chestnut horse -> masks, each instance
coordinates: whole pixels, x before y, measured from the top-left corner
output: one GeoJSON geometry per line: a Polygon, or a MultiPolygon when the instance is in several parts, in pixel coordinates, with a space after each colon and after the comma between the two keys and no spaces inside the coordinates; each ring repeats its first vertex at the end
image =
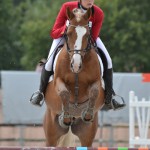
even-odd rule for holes
{"type": "Polygon", "coordinates": [[[65,37],[65,43],[60,52],[58,56],[54,72],[54,78],[48,85],[45,95],[45,100],[47,108],[46,111],[43,124],[46,138],[46,146],[75,146],[72,141],[74,137],[78,137],[79,141],[81,142],[81,146],[92,146],[93,141],[98,127],[98,111],[102,106],[104,102],[104,90],[102,87],[102,75],[100,65],[96,51],[91,38],[90,29],[88,24],[91,13],[91,9],[88,9],[86,13],[82,13],[80,9],[74,9],[72,12],[68,7],[66,12],[69,20],[69,25],[66,30],[65,37]]]}

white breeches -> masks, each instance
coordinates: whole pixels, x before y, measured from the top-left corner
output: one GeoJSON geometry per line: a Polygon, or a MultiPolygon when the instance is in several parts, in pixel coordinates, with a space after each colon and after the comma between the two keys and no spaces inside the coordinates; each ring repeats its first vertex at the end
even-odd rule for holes
{"type": "Polygon", "coordinates": [[[96,41],[97,47],[101,49],[104,53],[106,57],[108,66],[108,69],[111,69],[112,67],[112,61],[110,56],[105,46],[99,37],[96,39],[96,41]]]}
{"type": "MultiPolygon", "coordinates": [[[[54,39],[51,47],[49,53],[46,65],[45,64],[45,69],[48,71],[52,71],[52,63],[55,51],[60,45],[64,44],[65,40],[65,39],[61,37],[62,38],[54,39]]],[[[104,53],[107,59],[108,67],[108,69],[112,68],[112,61],[108,52],[106,48],[100,38],[98,37],[96,40],[97,45],[104,53]]]]}
{"type": "Polygon", "coordinates": [[[57,38],[59,39],[54,39],[52,43],[52,45],[50,49],[46,64],[45,65],[45,69],[48,71],[52,71],[52,67],[54,66],[52,66],[54,55],[56,50],[59,46],[64,44],[65,40],[64,38],[57,38]]]}

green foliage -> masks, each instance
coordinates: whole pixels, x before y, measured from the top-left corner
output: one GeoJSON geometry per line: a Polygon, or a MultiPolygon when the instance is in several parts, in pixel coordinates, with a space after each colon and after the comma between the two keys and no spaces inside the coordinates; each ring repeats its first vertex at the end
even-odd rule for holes
{"type": "Polygon", "coordinates": [[[50,46],[51,46],[52,40],[49,36],[50,29],[51,29],[53,25],[58,12],[60,7],[61,7],[61,3],[57,1],[56,0],[55,5],[49,0],[46,0],[42,1],[33,1],[31,4],[31,1],[26,2],[27,9],[25,10],[23,22],[21,26],[21,39],[24,49],[24,55],[22,58],[22,64],[25,68],[30,70],[34,68],[35,68],[36,64],[43,58],[47,58],[50,46]]]}
{"type": "Polygon", "coordinates": [[[149,29],[150,21],[150,14],[149,10],[150,2],[149,0],[142,0],[144,1],[138,0],[128,0],[124,1],[116,0],[106,0],[108,1],[103,0],[100,2],[97,0],[96,2],[103,10],[105,14],[105,18],[102,29],[101,33],[101,37],[109,51],[111,55],[113,62],[115,71],[132,72],[149,72],[150,70],[149,62],[150,54],[149,42],[148,42],[150,38],[150,27],[149,29]]]}
{"type": "Polygon", "coordinates": [[[19,48],[20,44],[19,37],[17,31],[19,24],[16,20],[17,16],[14,11],[14,6],[13,8],[12,0],[6,0],[8,1],[3,0],[1,1],[0,2],[0,70],[14,70],[21,69],[20,60],[22,53],[22,52],[19,48]]]}
{"type": "Polygon", "coordinates": [[[33,69],[41,58],[46,57],[50,45],[49,34],[50,24],[49,20],[51,17],[50,9],[47,8],[47,4],[42,1],[35,1],[32,3],[30,3],[29,1],[25,3],[27,9],[25,10],[24,15],[23,22],[21,25],[21,31],[20,36],[24,51],[24,54],[21,61],[22,65],[27,69],[33,69]]]}
{"type": "MultiPolygon", "coordinates": [[[[50,46],[51,46],[52,40],[49,35],[49,33],[54,23],[56,17],[62,4],[68,0],[51,1],[53,0],[0,0],[0,65],[0,69],[16,70],[21,69],[27,70],[31,70],[35,69],[36,65],[41,58],[47,58],[50,46]]],[[[114,71],[121,72],[149,72],[150,68],[149,64],[150,52],[149,44],[150,34],[150,10],[149,12],[150,0],[127,0],[123,1],[119,0],[95,0],[95,3],[104,10],[105,17],[100,35],[102,40],[108,49],[113,61],[114,71]]]]}

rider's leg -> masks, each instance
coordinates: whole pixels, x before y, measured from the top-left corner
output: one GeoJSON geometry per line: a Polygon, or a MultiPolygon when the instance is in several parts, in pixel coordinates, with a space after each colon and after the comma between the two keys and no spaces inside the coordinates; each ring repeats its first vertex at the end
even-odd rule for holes
{"type": "Polygon", "coordinates": [[[46,64],[44,65],[41,73],[40,85],[39,90],[34,93],[33,94],[31,97],[30,102],[34,105],[41,106],[43,102],[44,98],[45,90],[46,92],[46,87],[47,87],[50,76],[53,75],[53,71],[52,67],[53,68],[52,64],[54,56],[56,50],[59,46],[64,44],[64,38],[57,38],[59,39],[54,39],[50,50],[46,64]]]}
{"type": "Polygon", "coordinates": [[[111,98],[116,95],[113,89],[113,76],[112,61],[110,56],[106,48],[100,38],[97,38],[96,41],[97,47],[101,49],[105,55],[107,60],[108,67],[104,75],[105,87],[105,104],[104,108],[105,110],[114,109],[114,110],[123,108],[125,105],[125,103],[122,103],[122,104],[118,102],[114,99],[111,98]]]}

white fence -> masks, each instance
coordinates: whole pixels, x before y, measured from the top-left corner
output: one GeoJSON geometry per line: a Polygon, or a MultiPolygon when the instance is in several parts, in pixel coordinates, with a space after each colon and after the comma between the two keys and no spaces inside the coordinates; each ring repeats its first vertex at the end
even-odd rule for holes
{"type": "Polygon", "coordinates": [[[130,147],[135,147],[137,144],[137,146],[146,147],[149,145],[150,147],[150,133],[149,129],[150,119],[150,99],[148,100],[147,100],[144,98],[141,99],[143,100],[138,100],[138,98],[133,91],[130,91],[129,96],[129,101],[130,99],[129,106],[129,141],[130,147]],[[137,125],[138,131],[138,132],[135,131],[136,127],[137,125]]]}

